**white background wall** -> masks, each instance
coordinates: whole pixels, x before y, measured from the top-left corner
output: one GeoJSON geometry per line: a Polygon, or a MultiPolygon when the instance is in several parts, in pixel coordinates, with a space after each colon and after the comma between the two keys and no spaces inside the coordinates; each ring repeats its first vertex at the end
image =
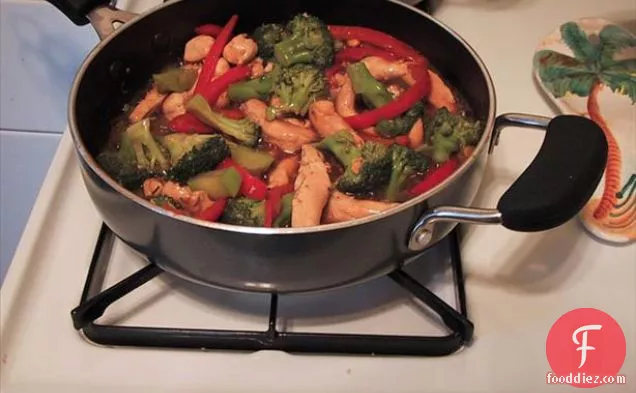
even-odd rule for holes
{"type": "Polygon", "coordinates": [[[97,37],[90,26],[77,27],[52,6],[42,0],[0,0],[0,284],[4,278],[40,187],[67,122],[67,97],[76,70],[85,56],[97,42],[97,37]]]}

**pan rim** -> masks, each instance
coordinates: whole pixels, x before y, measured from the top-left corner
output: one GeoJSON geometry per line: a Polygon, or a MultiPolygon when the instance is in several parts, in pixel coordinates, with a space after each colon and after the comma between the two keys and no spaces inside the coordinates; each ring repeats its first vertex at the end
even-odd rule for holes
{"type": "Polygon", "coordinates": [[[126,189],[109,176],[98,164],[95,159],[88,151],[79,132],[75,114],[76,101],[80,84],[87,70],[91,65],[94,58],[115,38],[144,18],[167,7],[175,6],[180,3],[188,0],[174,0],[169,2],[165,2],[147,10],[124,24],[95,46],[83,61],[73,81],[68,104],[68,118],[70,132],[78,155],[90,168],[104,182],[112,189],[141,207],[168,218],[177,220],[187,224],[209,229],[257,235],[303,235],[321,232],[332,231],[356,227],[382,220],[405,211],[419,205],[457,181],[475,162],[482,152],[488,145],[493,132],[496,115],[496,99],[492,77],[480,56],[465,39],[447,25],[421,10],[397,0],[383,0],[405,8],[434,23],[444,30],[462,45],[474,59],[478,66],[486,83],[488,91],[489,107],[488,114],[481,139],[472,155],[449,177],[422,195],[402,203],[397,206],[369,216],[344,222],[308,227],[284,228],[273,228],[240,226],[215,222],[210,222],[174,213],[155,205],[126,189]]]}

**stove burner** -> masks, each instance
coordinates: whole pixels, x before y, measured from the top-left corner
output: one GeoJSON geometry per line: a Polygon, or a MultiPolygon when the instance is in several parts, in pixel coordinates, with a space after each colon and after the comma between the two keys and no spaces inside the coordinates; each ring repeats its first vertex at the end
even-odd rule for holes
{"type": "Polygon", "coordinates": [[[279,331],[276,325],[279,294],[271,294],[268,329],[262,331],[137,327],[95,324],[95,320],[102,316],[108,306],[164,272],[152,262],[123,280],[91,297],[90,295],[100,290],[97,277],[105,268],[102,256],[113,244],[114,235],[107,226],[103,225],[98,238],[79,305],[71,313],[74,327],[94,343],[109,346],[120,346],[254,351],[261,350],[278,350],[295,353],[369,354],[426,356],[442,356],[452,354],[472,341],[473,325],[467,316],[463,274],[456,230],[443,241],[449,249],[459,312],[402,270],[397,270],[389,274],[390,278],[440,316],[443,322],[452,332],[446,336],[422,336],[308,333],[279,331]]]}

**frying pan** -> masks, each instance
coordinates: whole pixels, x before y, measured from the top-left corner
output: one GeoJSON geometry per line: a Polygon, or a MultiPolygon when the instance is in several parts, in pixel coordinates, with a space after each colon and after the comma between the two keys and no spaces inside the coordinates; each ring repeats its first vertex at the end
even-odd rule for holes
{"type": "Polygon", "coordinates": [[[92,22],[102,40],[87,57],[76,75],[69,99],[69,126],[86,190],[104,221],[120,239],[169,273],[199,284],[243,291],[288,293],[318,291],[361,283],[389,273],[411,257],[423,252],[445,237],[458,223],[502,225],[512,231],[545,231],[561,225],[576,215],[591,196],[602,176],[607,157],[607,144],[601,129],[585,117],[563,115],[552,118],[514,113],[496,115],[496,95],[490,75],[481,59],[464,39],[434,18],[408,5],[389,0],[327,0],[315,1],[273,0],[258,2],[250,0],[174,0],[138,15],[115,9],[102,0],[49,0],[78,26],[92,22]],[[187,40],[194,36],[194,27],[207,23],[225,24],[233,13],[240,16],[235,32],[250,32],[261,23],[282,22],[301,12],[309,12],[329,24],[365,26],[387,32],[421,51],[448,81],[460,91],[485,129],[473,155],[451,176],[425,194],[379,214],[347,222],[306,228],[255,228],[205,222],[165,211],[121,187],[102,170],[94,158],[106,142],[111,121],[152,76],[179,57],[187,40]],[[501,130],[511,125],[545,130],[545,138],[534,160],[502,196],[495,208],[471,207],[501,130]],[[126,23],[114,30],[114,21],[126,23]]]}

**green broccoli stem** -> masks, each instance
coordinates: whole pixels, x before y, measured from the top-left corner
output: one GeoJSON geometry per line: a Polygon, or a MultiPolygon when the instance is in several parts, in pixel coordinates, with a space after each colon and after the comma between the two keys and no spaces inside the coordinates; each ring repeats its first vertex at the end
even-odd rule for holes
{"type": "Polygon", "coordinates": [[[279,66],[275,65],[273,70],[259,78],[241,82],[235,83],[229,86],[228,91],[228,98],[234,102],[243,102],[255,98],[263,100],[267,100],[274,89],[276,83],[280,74],[280,70],[279,66]]]}
{"type": "Polygon", "coordinates": [[[263,100],[267,99],[271,90],[258,79],[248,81],[231,85],[228,89],[228,98],[233,102],[243,102],[255,98],[263,100]]]}
{"type": "Polygon", "coordinates": [[[291,225],[291,219],[294,193],[292,192],[284,195],[281,200],[281,204],[280,211],[278,215],[274,221],[274,227],[283,227],[291,225]]]}
{"type": "Polygon", "coordinates": [[[219,130],[223,133],[234,138],[247,146],[254,146],[258,142],[259,134],[257,125],[247,118],[238,120],[229,118],[212,110],[207,101],[200,95],[196,95],[186,103],[186,110],[194,115],[200,120],[206,124],[219,130]]]}
{"type": "Polygon", "coordinates": [[[362,156],[361,149],[356,146],[350,133],[346,129],[335,133],[325,138],[315,146],[318,147],[316,148],[329,150],[345,168],[350,167],[354,160],[362,156]]]}
{"type": "Polygon", "coordinates": [[[361,95],[365,101],[371,104],[375,108],[383,106],[392,101],[393,97],[386,87],[372,76],[366,66],[363,62],[349,64],[346,69],[347,73],[351,80],[353,88],[355,93],[361,95]]]}
{"type": "Polygon", "coordinates": [[[307,50],[305,44],[304,39],[300,36],[289,38],[278,43],[274,47],[274,52],[276,60],[283,66],[286,67],[299,63],[312,63],[314,56],[311,51],[307,50]]]}
{"type": "Polygon", "coordinates": [[[398,200],[398,196],[406,180],[410,174],[410,171],[406,171],[402,169],[403,170],[393,170],[389,179],[389,182],[385,194],[385,199],[391,202],[395,202],[398,200]]]}

